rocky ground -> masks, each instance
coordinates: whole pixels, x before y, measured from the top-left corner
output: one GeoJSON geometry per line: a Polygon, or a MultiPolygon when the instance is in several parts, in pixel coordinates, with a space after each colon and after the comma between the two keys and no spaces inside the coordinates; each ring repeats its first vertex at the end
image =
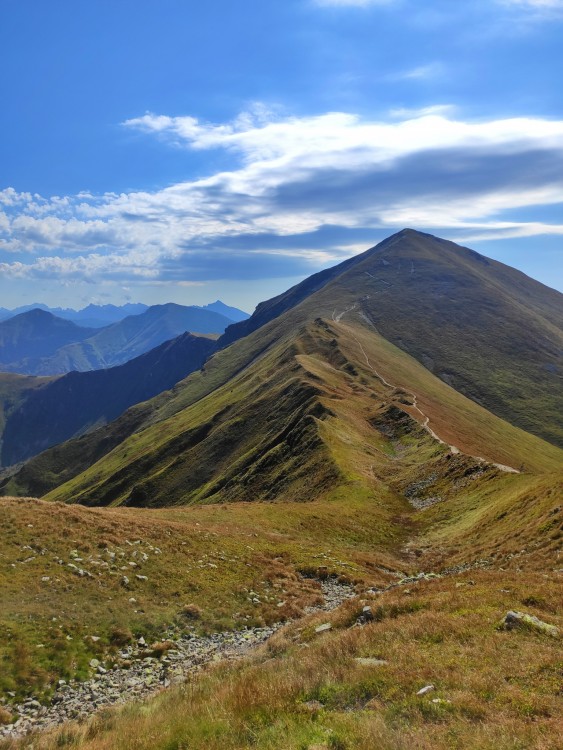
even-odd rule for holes
{"type": "MultiPolygon", "coordinates": [[[[251,649],[264,642],[285,623],[277,623],[269,627],[247,629],[201,636],[189,633],[181,634],[171,630],[163,634],[162,641],[164,645],[161,657],[147,655],[148,645],[142,637],[135,645],[124,647],[120,653],[122,665],[108,670],[103,663],[94,658],[90,664],[96,675],[87,681],[68,683],[61,679],[50,705],[42,705],[32,696],[22,703],[10,706],[10,712],[18,717],[15,722],[0,727],[0,738],[22,736],[30,732],[52,728],[69,720],[84,719],[102,708],[146,697],[184,679],[209,662],[242,657],[251,649]]],[[[354,594],[353,588],[334,579],[321,581],[324,603],[317,607],[308,608],[308,612],[333,610],[354,594]]]]}

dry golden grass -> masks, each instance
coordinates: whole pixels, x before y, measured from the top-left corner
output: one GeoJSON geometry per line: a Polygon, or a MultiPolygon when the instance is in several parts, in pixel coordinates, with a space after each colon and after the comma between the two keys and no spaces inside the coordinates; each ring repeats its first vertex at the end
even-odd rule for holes
{"type": "Polygon", "coordinates": [[[152,467],[159,502],[164,500],[169,467],[176,467],[173,501],[251,497],[254,486],[276,498],[297,498],[299,502],[242,502],[155,509],[92,508],[26,499],[0,500],[0,585],[3,595],[0,689],[47,694],[56,677],[86,677],[91,656],[110,655],[135,635],[155,644],[168,624],[210,630],[301,617],[306,606],[319,602],[319,585],[301,573],[345,575],[361,591],[396,581],[395,572],[412,573],[487,559],[493,569],[395,588],[370,600],[376,622],[356,628],[361,601],[351,602],[333,614],[302,619],[277,634],[265,648],[245,663],[216,666],[181,689],[174,689],[147,703],[100,714],[86,725],[22,743],[43,750],[62,747],[153,750],[263,748],[423,748],[483,748],[555,750],[559,717],[556,666],[559,642],[527,632],[501,633],[494,627],[507,609],[523,609],[561,627],[560,592],[555,574],[561,546],[558,449],[511,427],[453,391],[405,354],[364,328],[316,321],[287,347],[282,343],[210,399],[190,397],[192,405],[130,438],[104,460],[50,496],[68,498],[99,483],[120,481],[120,471],[160,446],[162,464],[152,467]],[[262,450],[280,425],[268,421],[274,385],[288,415],[299,414],[303,395],[310,410],[305,432],[262,450]],[[530,473],[505,474],[460,455],[452,456],[422,429],[408,387],[440,436],[473,454],[514,465],[525,461],[530,473]],[[210,440],[197,442],[192,459],[176,461],[175,440],[197,425],[210,425],[210,440]],[[418,513],[406,500],[406,490],[433,477],[427,493],[439,495],[439,502],[418,513]],[[199,465],[217,467],[217,476],[205,478],[187,498],[184,483],[199,465]],[[244,446],[238,439],[248,403],[258,409],[259,439],[247,428],[244,446]],[[362,350],[397,388],[386,387],[362,358],[362,350]],[[377,667],[359,666],[356,657],[374,657],[389,662],[377,667]],[[330,618],[333,630],[319,637],[314,626],[330,618]],[[300,472],[290,476],[284,456],[288,449],[300,472]],[[426,697],[415,695],[428,682],[437,688],[426,697]],[[300,465],[303,433],[311,450],[300,465]],[[265,472],[254,471],[254,459],[264,462],[265,472]],[[82,577],[72,565],[88,571],[82,577]]]}
{"type": "Polygon", "coordinates": [[[479,572],[426,582],[409,587],[395,589],[374,598],[351,601],[330,616],[320,614],[289,626],[252,658],[241,664],[227,664],[214,667],[185,687],[168,691],[152,701],[100,714],[83,727],[70,727],[49,736],[11,745],[46,750],[65,746],[91,750],[165,750],[185,748],[220,750],[245,748],[301,750],[316,745],[333,748],[449,750],[453,748],[476,750],[555,750],[560,747],[561,711],[559,675],[560,641],[526,631],[500,632],[495,625],[508,608],[523,608],[561,627],[563,623],[559,587],[555,578],[529,573],[519,575],[508,589],[503,572],[479,572]],[[362,604],[369,600],[378,620],[359,628],[355,623],[362,604]],[[388,663],[380,666],[358,665],[357,657],[375,657],[388,663]],[[321,635],[314,633],[315,624],[330,620],[334,629],[321,635]],[[417,691],[431,683],[436,689],[419,697],[417,691]],[[540,606],[530,604],[531,593],[540,606]]]}
{"type": "MultiPolygon", "coordinates": [[[[334,502],[279,504],[243,504],[152,511],[131,509],[94,509],[30,499],[0,499],[0,588],[2,592],[0,655],[0,692],[14,691],[20,696],[49,693],[58,678],[87,677],[90,658],[115,654],[121,645],[142,634],[151,643],[171,624],[205,631],[264,624],[299,616],[305,607],[319,603],[319,584],[300,575],[298,571],[315,571],[323,565],[330,572],[380,584],[390,578],[378,568],[393,566],[393,554],[382,545],[392,522],[389,510],[366,500],[349,500],[337,509],[334,502]],[[94,643],[89,636],[101,638],[94,643]]],[[[393,532],[392,540],[404,538],[393,532]]]]}

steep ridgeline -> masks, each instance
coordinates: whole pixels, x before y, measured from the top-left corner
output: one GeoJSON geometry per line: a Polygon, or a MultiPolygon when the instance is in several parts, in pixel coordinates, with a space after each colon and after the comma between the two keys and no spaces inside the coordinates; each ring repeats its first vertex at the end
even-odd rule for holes
{"type": "MultiPolygon", "coordinates": [[[[6,371],[37,375],[51,375],[67,373],[76,370],[82,372],[107,368],[122,364],[185,332],[204,334],[220,334],[232,321],[218,313],[194,307],[187,307],[171,303],[151,307],[139,315],[131,315],[118,322],[99,330],[82,329],[67,321],[60,321],[55,326],[64,330],[82,332],[55,347],[39,349],[32,340],[24,334],[20,335],[18,350],[1,347],[3,361],[2,368],[6,371]]],[[[59,320],[48,313],[33,311],[24,316],[47,316],[53,321],[59,320]]],[[[8,327],[22,316],[0,323],[0,327],[8,327]]]]}
{"type": "Polygon", "coordinates": [[[559,446],[563,443],[563,295],[511,268],[468,249],[430,235],[407,229],[389,238],[370,250],[333,268],[311,277],[282,295],[258,306],[254,315],[247,321],[230,326],[218,342],[223,347],[294,308],[299,320],[316,315],[347,320],[360,317],[387,339],[410,354],[441,379],[497,415],[559,446]]]}
{"type": "Polygon", "coordinates": [[[492,474],[508,474],[493,467],[496,463],[517,469],[525,463],[529,472],[553,471],[563,460],[563,451],[497,418],[438,379],[414,359],[356,320],[353,324],[317,319],[284,336],[274,323],[269,331],[257,331],[234,345],[213,355],[199,371],[177,385],[172,391],[131,409],[107,426],[42,453],[2,484],[3,493],[41,495],[51,490],[48,498],[98,505],[160,506],[189,503],[266,500],[300,501],[338,497],[349,491],[355,496],[380,498],[423,480],[428,492],[448,493],[465,482],[464,476],[483,475],[482,457],[490,462],[492,474]],[[266,333],[270,344],[263,348],[266,333]]]}
{"type": "Polygon", "coordinates": [[[195,370],[201,367],[215,347],[214,341],[186,333],[123,365],[107,369],[83,373],[73,372],[57,378],[38,378],[6,374],[0,376],[0,407],[5,414],[4,421],[0,425],[0,466],[8,466],[24,461],[50,447],[111,421],[132,405],[149,399],[169,388],[195,370]]]}
{"type": "MultiPolygon", "coordinates": [[[[49,497],[95,504],[163,505],[177,503],[264,499],[306,499],[340,491],[352,475],[359,479],[355,491],[377,492],[380,454],[389,455],[394,446],[380,446],[378,434],[393,434],[393,425],[375,429],[383,412],[392,423],[400,410],[423,429],[419,455],[453,453],[474,461],[480,457],[515,471],[546,472],[561,466],[563,451],[513,425],[527,424],[557,441],[560,429],[559,353],[563,347],[560,320],[560,295],[513,270],[450,243],[408,229],[334,270],[316,276],[256,310],[263,324],[226,347],[227,341],[257,326],[256,318],[231,327],[219,343],[223,345],[202,367],[170,392],[129,410],[111,424],[39,455],[3,484],[4,494],[43,494],[51,491],[49,497]]],[[[395,474],[398,460],[390,459],[395,474]]]]}

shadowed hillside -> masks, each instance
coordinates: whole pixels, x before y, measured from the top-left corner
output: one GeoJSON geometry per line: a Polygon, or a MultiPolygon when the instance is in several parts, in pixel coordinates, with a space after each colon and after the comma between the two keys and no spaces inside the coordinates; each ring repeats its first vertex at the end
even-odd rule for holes
{"type": "Polygon", "coordinates": [[[0,323],[0,369],[6,371],[21,372],[25,374],[54,374],[27,371],[24,366],[20,369],[17,363],[31,356],[35,358],[50,357],[60,348],[76,342],[82,342],[93,334],[96,330],[81,327],[70,321],[63,320],[48,312],[38,309],[33,309],[1,322],[0,323]]]}
{"type": "Polygon", "coordinates": [[[188,374],[201,366],[216,346],[212,340],[186,333],[121,366],[84,373],[72,372],[55,379],[3,375],[4,380],[14,381],[23,392],[17,399],[14,386],[10,389],[7,382],[3,393],[0,389],[0,400],[7,414],[5,424],[1,424],[1,441],[0,465],[7,466],[21,462],[52,446],[113,420],[131,405],[144,401],[169,388],[188,374]],[[34,387],[37,380],[41,388],[34,387]]]}

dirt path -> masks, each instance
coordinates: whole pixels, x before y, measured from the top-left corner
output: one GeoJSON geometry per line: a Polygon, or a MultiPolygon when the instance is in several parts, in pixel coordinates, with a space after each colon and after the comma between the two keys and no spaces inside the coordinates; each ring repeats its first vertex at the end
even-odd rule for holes
{"type": "MultiPolygon", "coordinates": [[[[422,419],[420,423],[425,430],[437,441],[441,444],[446,446],[453,454],[458,454],[462,452],[457,446],[450,444],[442,439],[430,426],[430,418],[422,410],[418,404],[418,397],[415,392],[407,388],[390,383],[371,363],[368,356],[361,343],[352,332],[352,337],[356,341],[368,367],[385,386],[394,389],[399,389],[405,392],[412,397],[413,401],[412,406],[420,415],[422,419]]],[[[498,463],[492,462],[480,456],[471,456],[475,460],[492,465],[504,472],[511,473],[520,473],[518,470],[510,466],[498,463]]],[[[354,305],[338,314],[334,311],[332,315],[333,321],[340,322],[344,315],[356,309],[357,305],[354,305]]]]}

